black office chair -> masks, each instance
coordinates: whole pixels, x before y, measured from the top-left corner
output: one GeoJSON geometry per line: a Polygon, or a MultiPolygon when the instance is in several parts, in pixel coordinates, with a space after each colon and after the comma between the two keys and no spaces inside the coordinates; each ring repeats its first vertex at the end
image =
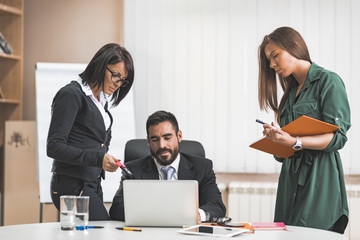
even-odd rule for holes
{"type": "MultiPolygon", "coordinates": [[[[126,163],[132,160],[138,159],[151,155],[149,147],[147,143],[147,139],[132,139],[127,142],[125,146],[124,157],[124,163],[126,163]]],[[[196,141],[190,140],[182,140],[179,147],[181,153],[182,153],[204,157],[205,157],[205,151],[201,143],[196,141]]]]}

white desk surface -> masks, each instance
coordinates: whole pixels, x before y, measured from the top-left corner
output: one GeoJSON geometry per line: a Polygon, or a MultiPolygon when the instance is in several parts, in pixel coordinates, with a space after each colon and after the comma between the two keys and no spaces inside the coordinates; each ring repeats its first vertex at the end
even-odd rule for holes
{"type": "MultiPolygon", "coordinates": [[[[188,235],[177,233],[180,228],[158,228],[142,227],[142,232],[138,232],[117,230],[115,227],[120,227],[124,226],[124,223],[119,221],[101,221],[97,222],[90,222],[89,225],[98,226],[104,226],[104,229],[91,229],[83,231],[79,230],[64,231],[60,229],[60,222],[16,225],[12,225],[0,227],[0,240],[21,240],[25,239],[48,240],[69,240],[73,239],[80,240],[84,239],[91,240],[115,239],[128,240],[140,240],[144,239],[149,240],[160,240],[164,239],[179,240],[190,240],[194,239],[199,240],[205,240],[211,238],[215,240],[228,239],[228,238],[193,235],[188,235]]],[[[244,239],[259,240],[263,239],[270,240],[274,239],[279,240],[318,240],[322,239],[331,240],[348,240],[346,236],[333,232],[309,228],[291,226],[287,226],[287,231],[281,230],[257,230],[254,234],[249,233],[243,234],[233,237],[233,239],[244,239]]]]}

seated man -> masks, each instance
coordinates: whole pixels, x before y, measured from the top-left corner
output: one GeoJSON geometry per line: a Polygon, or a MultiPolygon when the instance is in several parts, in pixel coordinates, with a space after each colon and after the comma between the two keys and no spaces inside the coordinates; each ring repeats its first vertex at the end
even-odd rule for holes
{"type": "MultiPolygon", "coordinates": [[[[209,221],[215,218],[224,217],[226,212],[225,206],[222,201],[221,194],[216,184],[216,180],[211,161],[201,157],[179,153],[179,144],[182,140],[182,133],[179,129],[177,120],[173,114],[163,111],[158,111],[149,116],[146,124],[148,145],[149,145],[152,156],[148,156],[142,159],[134,160],[127,163],[127,167],[133,174],[133,179],[146,179],[197,180],[199,188],[199,207],[200,221],[209,221]],[[162,167],[171,168],[171,170],[164,174],[162,167]]],[[[112,220],[125,220],[124,213],[124,208],[122,182],[125,178],[123,176],[120,186],[115,195],[110,210],[110,216],[112,220]]]]}

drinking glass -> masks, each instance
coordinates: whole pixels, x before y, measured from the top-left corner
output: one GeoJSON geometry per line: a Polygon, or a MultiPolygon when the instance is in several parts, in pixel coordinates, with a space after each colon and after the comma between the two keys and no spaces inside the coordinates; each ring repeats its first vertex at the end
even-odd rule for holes
{"type": "Polygon", "coordinates": [[[89,213],[89,196],[77,196],[76,199],[76,204],[75,221],[75,225],[76,229],[80,230],[84,230],[87,229],[88,225],[89,213]]]}
{"type": "Polygon", "coordinates": [[[60,196],[60,215],[61,229],[64,230],[72,230],[74,227],[74,220],[76,208],[75,202],[76,198],[76,196],[64,195],[62,196],[60,196]]]}

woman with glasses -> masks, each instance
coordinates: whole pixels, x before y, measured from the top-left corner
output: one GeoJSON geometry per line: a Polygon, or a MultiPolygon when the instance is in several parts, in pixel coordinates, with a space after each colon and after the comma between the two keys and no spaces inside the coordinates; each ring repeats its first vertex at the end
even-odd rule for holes
{"type": "Polygon", "coordinates": [[[115,43],[111,43],[100,48],[77,80],[71,82],[59,90],[52,101],[52,113],[47,142],[47,155],[53,159],[51,186],[51,194],[52,200],[57,209],[60,210],[60,195],[77,195],[90,196],[89,211],[89,220],[109,220],[107,211],[103,204],[103,196],[101,184],[101,178],[105,178],[105,171],[113,172],[118,169],[117,161],[119,160],[107,153],[111,138],[111,128],[113,121],[112,116],[108,109],[108,97],[113,106],[117,106],[130,90],[134,79],[134,69],[132,57],[126,49],[115,43]]]}
{"type": "Polygon", "coordinates": [[[275,222],[285,222],[285,224],[323,229],[343,233],[347,225],[349,213],[341,159],[338,150],[344,146],[347,140],[347,132],[351,126],[350,117],[350,109],[345,86],[339,75],[323,68],[311,61],[306,43],[297,31],[289,27],[282,27],[277,29],[270,34],[265,36],[259,48],[259,103],[262,110],[270,109],[274,111],[278,124],[282,127],[304,115],[338,126],[339,130],[329,133],[307,136],[292,136],[278,128],[274,125],[264,124],[263,134],[273,141],[295,149],[294,156],[287,158],[274,157],[282,164],[279,180],[275,210],[275,222]],[[277,101],[277,78],[284,92],[279,105],[277,101]]]}

